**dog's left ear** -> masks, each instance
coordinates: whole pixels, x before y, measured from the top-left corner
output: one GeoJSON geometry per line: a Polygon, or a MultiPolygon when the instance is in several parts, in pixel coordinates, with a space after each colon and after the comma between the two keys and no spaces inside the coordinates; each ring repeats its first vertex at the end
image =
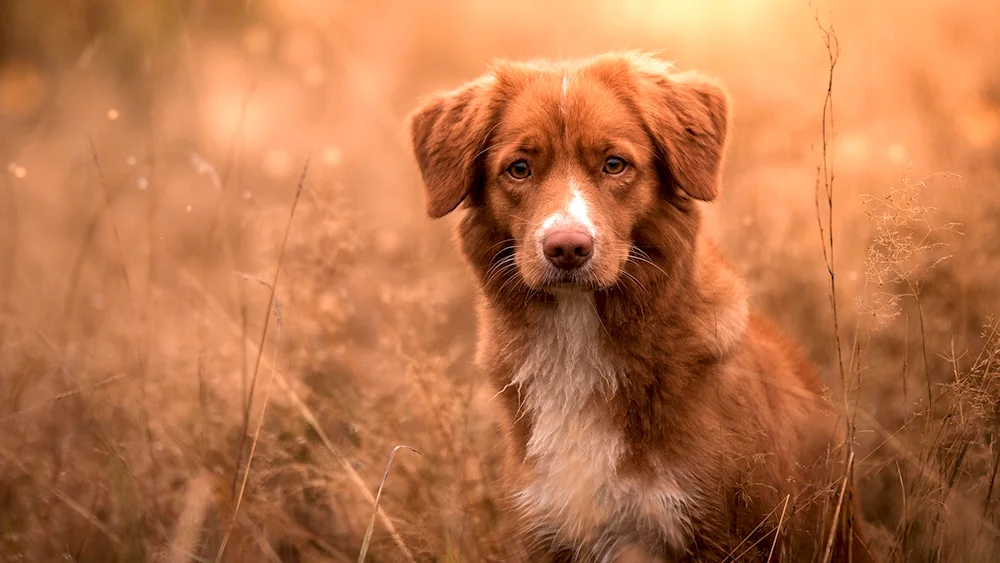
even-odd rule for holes
{"type": "Polygon", "coordinates": [[[479,163],[494,114],[492,107],[495,77],[488,75],[453,91],[435,94],[426,99],[408,118],[413,150],[420,169],[425,188],[426,212],[432,218],[440,218],[454,210],[467,196],[478,180],[479,163]]]}
{"type": "Polygon", "coordinates": [[[729,125],[729,98],[720,86],[697,74],[673,74],[664,66],[662,70],[640,69],[640,108],[662,156],[665,160],[669,176],[675,186],[694,198],[704,201],[711,201],[718,198],[729,125]]]}

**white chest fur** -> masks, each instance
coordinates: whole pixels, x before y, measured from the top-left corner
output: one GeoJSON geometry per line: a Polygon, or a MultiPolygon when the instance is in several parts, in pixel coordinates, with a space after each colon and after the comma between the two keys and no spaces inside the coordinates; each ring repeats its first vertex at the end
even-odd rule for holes
{"type": "Polygon", "coordinates": [[[522,390],[523,412],[518,415],[530,417],[532,430],[527,445],[528,482],[514,494],[522,511],[537,528],[538,533],[556,534],[560,542],[587,546],[607,554],[614,550],[623,528],[651,527],[677,547],[683,544],[689,524],[686,507],[690,501],[666,469],[654,483],[641,483],[618,475],[618,465],[624,453],[622,431],[612,425],[607,409],[601,408],[617,391],[618,379],[614,363],[603,349],[604,332],[591,294],[568,293],[559,296],[557,306],[537,330],[532,348],[514,377],[513,383],[522,390]]]}

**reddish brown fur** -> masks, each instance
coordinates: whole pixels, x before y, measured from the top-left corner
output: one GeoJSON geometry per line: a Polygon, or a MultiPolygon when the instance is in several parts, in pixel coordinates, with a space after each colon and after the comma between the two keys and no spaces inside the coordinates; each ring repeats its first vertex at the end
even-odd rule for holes
{"type": "MultiPolygon", "coordinates": [[[[411,117],[413,145],[425,184],[428,214],[439,218],[464,203],[467,212],[459,227],[459,243],[481,287],[478,361],[504,400],[508,428],[506,480],[517,500],[510,509],[533,560],[549,560],[766,560],[775,543],[773,560],[806,561],[823,553],[842,470],[827,459],[841,459],[842,439],[815,372],[794,346],[762,319],[747,312],[745,285],[700,234],[699,203],[717,198],[728,126],[728,98],[720,87],[695,75],[673,73],[668,65],[646,56],[628,53],[569,63],[500,64],[488,75],[457,90],[431,97],[411,117]],[[567,199],[567,184],[592,208],[598,251],[586,273],[557,281],[533,248],[538,225],[567,199]],[[591,303],[600,330],[564,337],[594,340],[582,349],[551,334],[563,317],[586,328],[590,314],[570,303],[591,303]],[[530,161],[533,176],[520,182],[504,174],[513,159],[530,161]],[[630,163],[621,175],[605,174],[599,166],[610,153],[630,163]],[[612,472],[581,466],[576,460],[606,461],[605,452],[612,456],[612,472]],[[546,383],[531,370],[538,364],[556,375],[546,383]],[[588,388],[569,378],[582,374],[598,382],[588,388]],[[549,353],[536,345],[550,340],[565,348],[549,353]],[[573,488],[575,480],[595,484],[599,492],[573,488]],[[563,391],[582,400],[548,398],[563,391]],[[783,511],[779,542],[773,532],[783,511]],[[556,456],[574,456],[565,466],[556,456]]],[[[833,560],[869,560],[855,524],[851,541],[838,524],[833,560]]],[[[849,519],[854,512],[850,501],[841,512],[849,519]]]]}

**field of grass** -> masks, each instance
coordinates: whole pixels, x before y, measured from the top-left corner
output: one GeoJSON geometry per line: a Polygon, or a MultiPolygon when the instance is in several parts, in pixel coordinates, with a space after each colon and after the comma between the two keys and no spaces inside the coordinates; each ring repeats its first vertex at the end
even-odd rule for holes
{"type": "Polygon", "coordinates": [[[473,284],[452,245],[453,217],[434,223],[423,217],[421,186],[402,123],[420,95],[474,78],[492,58],[577,57],[616,48],[657,50],[680,67],[717,75],[731,90],[735,123],[722,200],[710,207],[706,226],[750,284],[753,303],[801,342],[840,402],[845,387],[855,431],[856,475],[875,550],[890,562],[995,561],[1000,550],[1000,148],[1000,4],[990,0],[808,3],[804,0],[559,2],[275,0],[8,0],[0,5],[0,561],[356,561],[374,513],[368,561],[509,561],[513,550],[499,532],[497,473],[501,451],[493,393],[473,368],[473,284]],[[817,20],[834,29],[840,50],[824,119],[831,61],[817,20]],[[377,512],[372,506],[391,452],[403,444],[386,478],[377,512]]]}

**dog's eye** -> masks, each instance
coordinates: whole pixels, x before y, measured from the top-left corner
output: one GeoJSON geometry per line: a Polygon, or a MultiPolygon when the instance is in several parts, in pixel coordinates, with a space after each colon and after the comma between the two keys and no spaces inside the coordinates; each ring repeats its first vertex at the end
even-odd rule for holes
{"type": "Polygon", "coordinates": [[[508,175],[517,180],[523,180],[527,178],[531,175],[531,170],[527,162],[524,159],[513,162],[507,169],[508,175]]]}
{"type": "Polygon", "coordinates": [[[616,157],[610,157],[606,159],[602,172],[613,175],[621,174],[626,169],[627,165],[623,159],[616,157]]]}

